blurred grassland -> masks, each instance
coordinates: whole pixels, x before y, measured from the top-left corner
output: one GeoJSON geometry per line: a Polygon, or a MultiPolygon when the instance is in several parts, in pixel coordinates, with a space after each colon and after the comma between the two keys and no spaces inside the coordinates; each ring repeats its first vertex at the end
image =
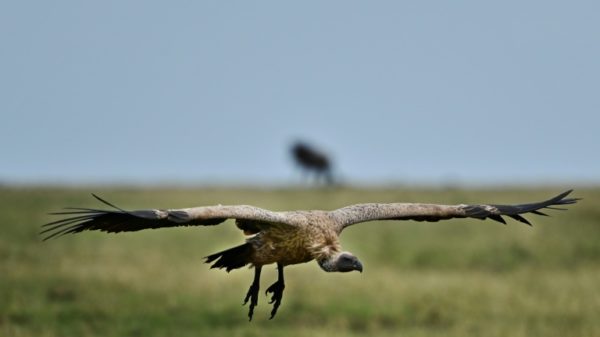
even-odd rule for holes
{"type": "MultiPolygon", "coordinates": [[[[243,237],[231,221],[216,227],[163,229],[121,234],[111,234],[88,232],[43,242],[38,235],[41,225],[57,218],[46,214],[66,206],[99,207],[98,203],[88,193],[93,192],[124,208],[173,208],[217,204],[250,204],[274,210],[309,209],[331,209],[359,202],[505,203],[538,201],[562,192],[560,188],[475,190],[395,189],[227,189],[43,188],[6,188],[0,188],[0,336],[241,336],[359,336],[367,334],[381,336],[600,336],[600,189],[578,189],[573,196],[585,198],[567,211],[547,211],[553,217],[527,216],[535,224],[533,228],[511,220],[507,226],[491,221],[459,219],[435,223],[401,222],[371,222],[351,227],[342,234],[342,245],[360,258],[365,267],[364,273],[330,274],[322,272],[314,262],[286,268],[286,291],[277,317],[269,322],[270,305],[262,294],[252,323],[247,322],[247,307],[240,306],[254,273],[246,268],[229,273],[209,269],[201,257],[242,242],[243,237]]],[[[276,280],[275,267],[266,267],[262,279],[262,290],[276,280]]]]}

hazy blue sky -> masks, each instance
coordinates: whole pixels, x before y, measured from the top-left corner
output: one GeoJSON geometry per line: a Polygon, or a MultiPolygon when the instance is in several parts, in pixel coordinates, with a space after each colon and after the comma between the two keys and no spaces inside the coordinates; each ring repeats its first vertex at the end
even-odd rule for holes
{"type": "Polygon", "coordinates": [[[288,154],[288,146],[294,139],[306,139],[334,156],[336,172],[349,182],[443,182],[449,179],[479,183],[600,182],[600,1],[121,1],[4,1],[0,3],[0,182],[109,182],[282,183],[299,181],[288,154]]]}

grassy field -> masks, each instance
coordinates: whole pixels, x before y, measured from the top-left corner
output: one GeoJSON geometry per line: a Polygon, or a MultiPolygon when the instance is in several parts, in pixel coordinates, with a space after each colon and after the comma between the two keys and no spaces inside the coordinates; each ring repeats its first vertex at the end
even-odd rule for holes
{"type": "MultiPolygon", "coordinates": [[[[391,336],[600,336],[600,189],[579,189],[573,195],[585,198],[566,212],[550,211],[553,217],[529,216],[534,228],[512,221],[506,226],[494,222],[462,219],[433,223],[401,222],[375,222],[354,226],[342,234],[342,245],[360,258],[365,267],[364,273],[330,274],[322,272],[314,262],[287,268],[283,303],[275,320],[268,321],[270,309],[266,297],[261,297],[252,323],[247,322],[247,308],[240,305],[254,274],[250,269],[240,269],[228,273],[208,269],[201,257],[240,243],[243,237],[231,222],[216,227],[164,229],[122,234],[84,233],[43,242],[38,235],[40,225],[56,218],[46,214],[66,206],[97,207],[97,202],[88,193],[94,192],[125,208],[178,207],[217,204],[251,204],[274,210],[301,209],[331,209],[358,202],[524,202],[541,200],[561,192],[560,188],[509,190],[346,189],[306,190],[270,189],[147,189],[120,188],[103,189],[95,187],[76,189],[42,188],[0,188],[0,336],[261,336],[357,336],[362,335],[391,336]]],[[[263,273],[263,290],[276,279],[275,267],[267,267],[263,273]]]]}

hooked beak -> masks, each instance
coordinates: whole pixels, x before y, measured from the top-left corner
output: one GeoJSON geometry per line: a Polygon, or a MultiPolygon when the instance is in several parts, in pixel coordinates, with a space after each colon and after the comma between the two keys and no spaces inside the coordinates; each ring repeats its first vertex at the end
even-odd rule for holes
{"type": "Polygon", "coordinates": [[[358,261],[356,261],[353,267],[354,267],[354,269],[359,271],[361,273],[363,272],[363,268],[362,264],[358,261]]]}

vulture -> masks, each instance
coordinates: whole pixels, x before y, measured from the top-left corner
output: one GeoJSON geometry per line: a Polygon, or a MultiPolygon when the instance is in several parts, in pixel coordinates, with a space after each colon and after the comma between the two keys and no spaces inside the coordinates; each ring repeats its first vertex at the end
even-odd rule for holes
{"type": "Polygon", "coordinates": [[[532,226],[522,215],[528,213],[545,216],[541,209],[565,209],[554,206],[574,204],[580,198],[567,198],[572,189],[545,201],[514,205],[472,204],[449,205],[417,203],[372,203],[356,204],[330,211],[317,210],[273,211],[247,205],[222,205],[175,209],[164,209],[124,210],[93,194],[92,195],[111,209],[77,208],[66,208],[62,211],[49,214],[60,215],[65,218],[43,225],[44,240],[68,234],[92,230],[114,233],[180,226],[212,226],[220,224],[229,219],[235,219],[236,226],[248,236],[243,244],[205,257],[211,268],[224,269],[228,272],[247,265],[254,267],[254,279],[244,299],[244,304],[249,303],[248,318],[252,320],[254,309],[258,302],[260,277],[263,266],[276,263],[278,274],[276,282],[266,289],[266,296],[272,295],[269,303],[273,305],[270,315],[271,319],[275,316],[282,300],[284,288],[284,267],[315,260],[325,272],[340,272],[363,271],[363,265],[355,255],[342,249],[339,237],[344,229],[354,224],[378,220],[401,220],[436,221],[457,218],[489,219],[506,224],[504,216],[532,226]]]}

